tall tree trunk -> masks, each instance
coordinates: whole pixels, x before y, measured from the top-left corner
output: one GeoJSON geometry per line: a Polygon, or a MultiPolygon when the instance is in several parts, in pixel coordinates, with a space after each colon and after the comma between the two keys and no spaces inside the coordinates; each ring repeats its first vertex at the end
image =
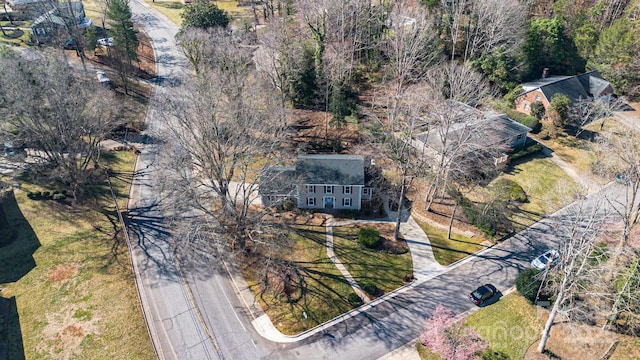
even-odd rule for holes
{"type": "Polygon", "coordinates": [[[454,221],[455,215],[458,205],[459,204],[455,203],[451,216],[448,228],[447,239],[451,239],[451,235],[453,223],[454,221]]]}
{"type": "Polygon", "coordinates": [[[403,205],[404,204],[404,200],[406,189],[406,176],[403,175],[402,183],[401,187],[400,196],[398,200],[397,218],[396,221],[393,240],[398,242],[399,237],[399,233],[401,221],[403,205]]]}
{"type": "Polygon", "coordinates": [[[537,351],[540,353],[544,352],[547,342],[550,336],[550,331],[560,306],[563,300],[565,290],[567,281],[567,275],[565,274],[558,294],[555,302],[551,312],[543,330],[539,345],[538,344],[537,351]]]}

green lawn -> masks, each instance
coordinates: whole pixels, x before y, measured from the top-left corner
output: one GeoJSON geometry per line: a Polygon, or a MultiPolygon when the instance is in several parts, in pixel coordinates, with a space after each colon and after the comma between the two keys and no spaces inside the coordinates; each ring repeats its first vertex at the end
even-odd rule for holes
{"type": "MultiPolygon", "coordinates": [[[[93,205],[71,207],[51,200],[32,200],[27,198],[26,191],[56,190],[52,184],[33,184],[24,179],[20,190],[15,192],[15,201],[5,200],[3,204],[8,219],[18,233],[14,243],[0,250],[0,283],[7,283],[1,297],[16,299],[17,315],[9,319],[10,329],[9,358],[21,358],[22,347],[26,359],[73,358],[96,359],[151,359],[155,357],[141,312],[132,275],[128,251],[121,235],[113,204],[104,188],[93,205]]],[[[111,154],[105,164],[118,171],[132,171],[135,157],[130,151],[111,154]]],[[[128,181],[115,181],[121,206],[125,205],[128,181]]]]}
{"type": "Polygon", "coordinates": [[[367,283],[373,284],[386,293],[404,285],[403,278],[409,274],[413,274],[411,253],[408,251],[403,254],[391,254],[362,248],[356,241],[360,227],[355,225],[334,228],[334,250],[336,255],[360,286],[362,286],[367,283]]]}
{"type": "Polygon", "coordinates": [[[441,356],[440,355],[433,352],[428,348],[423,345],[419,342],[416,345],[416,349],[421,360],[443,360],[441,356]]]}
{"type": "Polygon", "coordinates": [[[549,160],[538,155],[534,155],[519,160],[512,164],[497,178],[485,188],[479,188],[467,195],[474,202],[481,203],[491,196],[489,192],[492,184],[502,178],[506,178],[514,181],[520,185],[527,195],[528,202],[519,205],[518,210],[510,217],[514,230],[519,231],[529,226],[539,220],[545,215],[551,214],[574,200],[574,195],[580,190],[580,186],[573,181],[564,171],[549,160]]]}
{"type": "Polygon", "coordinates": [[[146,0],[147,4],[151,5],[153,7],[161,13],[166,16],[177,25],[180,26],[182,22],[182,19],[180,15],[184,6],[181,1],[173,1],[157,0],[159,1],[146,0]]]}
{"type": "Polygon", "coordinates": [[[528,304],[524,298],[518,294],[514,293],[504,297],[494,304],[488,306],[469,316],[464,324],[474,329],[482,338],[490,343],[490,349],[506,355],[511,359],[522,359],[528,348],[539,338],[544,325],[534,306],[528,304]]]}
{"type": "Polygon", "coordinates": [[[549,159],[541,158],[532,158],[532,159],[514,164],[502,176],[517,182],[526,192],[529,202],[523,204],[519,207],[519,211],[512,219],[515,230],[520,230],[532,224],[537,221],[543,216],[552,213],[562,207],[574,200],[573,195],[579,191],[579,187],[564,171],[554,164],[549,159]]]}
{"type": "Polygon", "coordinates": [[[326,243],[325,228],[318,226],[302,226],[297,228],[290,235],[291,243],[278,252],[278,260],[291,261],[301,278],[304,291],[302,297],[295,302],[287,303],[284,297],[270,290],[265,291],[261,284],[261,272],[264,268],[263,259],[254,258],[252,263],[245,262],[242,271],[249,285],[260,302],[263,308],[278,330],[285,334],[296,334],[316,326],[352,309],[347,300],[347,296],[354,291],[328,257],[326,253],[326,243]],[[303,313],[308,314],[305,321],[303,313]]]}
{"type": "Polygon", "coordinates": [[[440,229],[418,220],[415,220],[418,224],[427,235],[430,241],[435,259],[442,265],[449,265],[485,248],[481,243],[484,239],[480,237],[469,238],[459,234],[452,233],[451,239],[447,239],[447,231],[440,229]]]}

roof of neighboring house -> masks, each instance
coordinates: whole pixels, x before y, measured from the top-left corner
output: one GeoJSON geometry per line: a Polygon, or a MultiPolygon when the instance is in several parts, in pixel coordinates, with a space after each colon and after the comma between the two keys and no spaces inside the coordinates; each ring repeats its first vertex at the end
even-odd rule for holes
{"type": "Polygon", "coordinates": [[[549,102],[553,96],[558,93],[566,95],[570,99],[572,103],[580,99],[588,99],[594,96],[599,97],[606,88],[612,84],[603,79],[598,71],[592,71],[587,73],[576,76],[552,76],[521,84],[524,94],[538,89],[542,92],[549,102]]]}
{"type": "Polygon", "coordinates": [[[593,71],[577,76],[582,85],[587,91],[591,95],[595,97],[600,97],[605,90],[611,85],[611,83],[603,79],[598,71],[593,71]]]}
{"type": "Polygon", "coordinates": [[[319,154],[317,155],[299,155],[296,164],[296,172],[305,184],[325,184],[348,185],[365,185],[365,164],[364,157],[359,155],[325,155],[319,154]]]}
{"type": "MultiPolygon", "coordinates": [[[[492,112],[488,112],[486,117],[479,121],[457,124],[458,126],[451,127],[446,137],[448,149],[452,149],[462,144],[470,150],[474,148],[508,145],[511,140],[518,135],[525,134],[532,129],[515,121],[503,114],[496,115],[492,112]]],[[[435,128],[432,132],[425,132],[417,135],[416,138],[421,141],[429,147],[439,152],[443,150],[443,144],[441,136],[435,128]]]]}
{"type": "Polygon", "coordinates": [[[82,25],[81,22],[78,22],[79,19],[84,19],[85,15],[83,5],[81,1],[71,2],[62,4],[58,7],[53,8],[46,12],[42,15],[35,19],[31,27],[34,27],[42,23],[49,22],[55,23],[59,25],[65,25],[64,17],[73,18],[77,25],[82,25]],[[73,17],[69,16],[73,13],[73,17]]]}
{"type": "Polygon", "coordinates": [[[8,0],[8,2],[9,6],[13,7],[20,6],[25,6],[36,3],[44,3],[48,1],[49,0],[8,0]]]}

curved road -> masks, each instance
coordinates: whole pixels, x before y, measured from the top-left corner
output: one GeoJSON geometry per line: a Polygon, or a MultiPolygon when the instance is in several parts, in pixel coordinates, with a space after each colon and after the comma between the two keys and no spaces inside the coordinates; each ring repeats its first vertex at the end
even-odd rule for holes
{"type": "MultiPolygon", "coordinates": [[[[133,0],[131,4],[134,15],[151,39],[156,52],[158,80],[148,115],[148,143],[144,147],[136,166],[137,175],[132,187],[129,216],[133,247],[134,272],[138,278],[144,313],[154,345],[160,359],[256,359],[264,358],[283,359],[376,359],[418,337],[422,322],[439,302],[459,314],[474,307],[465,296],[471,288],[484,283],[492,283],[502,292],[513,286],[516,275],[522,268],[527,267],[532,257],[559,241],[556,226],[572,219],[575,206],[564,209],[507,241],[472,257],[445,273],[417,286],[359,314],[297,342],[282,344],[270,342],[261,337],[251,325],[252,315],[240,300],[235,288],[220,262],[209,254],[201,254],[182,269],[178,268],[172,232],[160,209],[159,145],[154,144],[152,135],[163,132],[162,117],[158,114],[162,98],[183,79],[190,66],[175,44],[174,36],[179,28],[140,0],[133,0]]],[[[603,194],[616,199],[623,189],[614,184],[580,202],[592,207],[599,202],[610,208],[612,203],[599,201],[603,194]]]]}

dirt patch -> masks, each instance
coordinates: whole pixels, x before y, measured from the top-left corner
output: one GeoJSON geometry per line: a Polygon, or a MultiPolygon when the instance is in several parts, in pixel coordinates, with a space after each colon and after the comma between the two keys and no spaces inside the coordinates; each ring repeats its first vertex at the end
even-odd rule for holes
{"type": "Polygon", "coordinates": [[[65,328],[64,328],[62,332],[62,336],[83,337],[85,334],[82,328],[82,327],[75,325],[70,325],[65,328]]]}
{"type": "MultiPolygon", "coordinates": [[[[553,326],[551,332],[551,336],[548,341],[546,346],[547,350],[559,359],[601,359],[610,350],[612,345],[617,341],[617,334],[603,330],[598,327],[571,323],[560,323],[553,326]]],[[[540,341],[536,341],[528,350],[524,358],[526,360],[549,360],[548,355],[537,353],[537,347],[540,341]]]]}
{"type": "Polygon", "coordinates": [[[64,264],[56,265],[51,268],[47,277],[51,283],[57,283],[65,281],[73,278],[77,273],[80,265],[76,263],[66,263],[64,264]]]}
{"type": "Polygon", "coordinates": [[[362,139],[357,123],[348,123],[338,127],[327,125],[327,121],[331,120],[331,115],[323,111],[299,109],[294,109],[292,113],[293,123],[289,126],[294,133],[289,144],[290,150],[294,153],[302,152],[307,153],[353,153],[353,147],[361,143],[362,139]]]}
{"type": "Polygon", "coordinates": [[[99,334],[99,329],[97,325],[98,320],[95,316],[91,319],[85,320],[77,318],[77,309],[74,303],[63,311],[56,313],[50,313],[46,314],[46,322],[47,324],[43,330],[43,338],[38,347],[40,351],[47,354],[51,359],[70,359],[75,358],[82,353],[81,343],[88,336],[92,334],[99,334]]]}
{"type": "Polygon", "coordinates": [[[302,276],[297,271],[295,267],[287,266],[283,264],[277,264],[277,265],[269,267],[266,271],[263,281],[264,290],[270,290],[276,295],[283,298],[287,302],[292,303],[297,301],[302,298],[302,276]]]}

